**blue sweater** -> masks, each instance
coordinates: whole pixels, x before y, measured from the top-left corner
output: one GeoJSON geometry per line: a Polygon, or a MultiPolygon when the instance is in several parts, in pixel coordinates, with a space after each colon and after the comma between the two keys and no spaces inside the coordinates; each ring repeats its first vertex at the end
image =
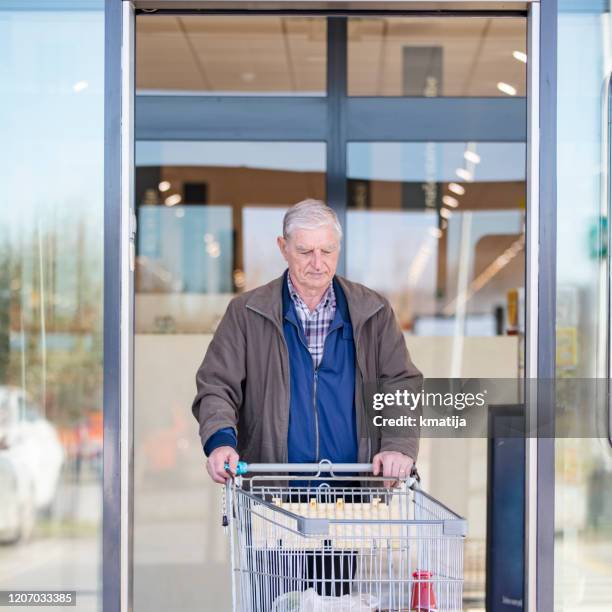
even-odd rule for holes
{"type": "MultiPolygon", "coordinates": [[[[285,271],[285,280],[283,284],[283,331],[289,354],[290,368],[290,395],[288,443],[288,459],[290,463],[318,462],[324,458],[334,463],[345,463],[356,462],[358,453],[354,399],[355,377],[355,349],[351,322],[345,295],[334,277],[333,284],[336,297],[336,313],[326,336],[323,355],[319,366],[315,369],[301,325],[288,291],[285,271]]],[[[236,446],[236,436],[233,428],[224,428],[214,433],[205,443],[204,450],[207,456],[218,446],[236,446]]]]}

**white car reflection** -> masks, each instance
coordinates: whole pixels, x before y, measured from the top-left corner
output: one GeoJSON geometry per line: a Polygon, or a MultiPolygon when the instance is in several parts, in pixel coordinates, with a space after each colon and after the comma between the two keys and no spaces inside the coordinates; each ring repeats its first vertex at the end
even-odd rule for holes
{"type": "Polygon", "coordinates": [[[38,408],[31,403],[22,389],[15,387],[0,386],[0,500],[0,542],[15,542],[28,539],[32,533],[38,512],[49,509],[55,496],[64,459],[64,451],[54,426],[42,416],[38,408]]]}

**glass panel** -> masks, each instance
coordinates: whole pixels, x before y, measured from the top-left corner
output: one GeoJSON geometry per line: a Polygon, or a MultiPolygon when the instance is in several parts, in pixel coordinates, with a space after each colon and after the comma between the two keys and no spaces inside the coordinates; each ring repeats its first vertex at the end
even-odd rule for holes
{"type": "Polygon", "coordinates": [[[137,62],[136,69],[137,91],[171,91],[241,95],[273,94],[278,95],[326,95],[326,19],[318,17],[163,15],[138,15],[137,20],[137,62]]]}
{"type": "Polygon", "coordinates": [[[405,329],[415,334],[454,335],[456,310],[466,311],[460,326],[464,335],[497,336],[508,332],[504,314],[508,290],[524,288],[525,145],[521,143],[349,143],[348,148],[349,201],[347,241],[347,267],[349,276],[385,293],[390,299],[405,329]],[[362,248],[363,244],[375,245],[377,256],[362,248]]]}
{"type": "Polygon", "coordinates": [[[380,17],[349,18],[348,31],[348,93],[354,96],[395,96],[434,97],[443,96],[472,97],[526,95],[526,20],[522,18],[453,17],[449,18],[397,17],[380,17]]]}
{"type": "Polygon", "coordinates": [[[2,101],[0,128],[5,144],[0,151],[0,179],[3,194],[0,210],[0,536],[0,584],[2,589],[76,590],[76,610],[101,610],[102,419],[103,227],[104,23],[103,2],[74,3],[92,10],[47,10],[49,2],[28,2],[17,11],[0,9],[0,94],[2,101]]]}
{"type": "Polygon", "coordinates": [[[208,333],[213,331],[233,294],[266,282],[284,270],[283,261],[277,252],[276,239],[285,209],[291,204],[308,197],[325,199],[325,147],[324,143],[208,142],[147,142],[136,143],[137,168],[138,236],[136,275],[136,329],[138,333],[188,332],[208,333]]]}
{"type": "MultiPolygon", "coordinates": [[[[598,3],[585,3],[584,11],[568,3],[560,3],[558,43],[558,76],[557,239],[557,376],[565,378],[606,378],[606,352],[610,339],[606,320],[605,283],[610,274],[606,261],[608,243],[606,233],[609,221],[605,207],[605,185],[611,169],[605,165],[605,150],[610,146],[603,116],[607,86],[606,78],[612,67],[610,12],[598,3]]],[[[565,438],[556,440],[555,518],[555,609],[580,612],[612,609],[612,451],[607,439],[565,438]]],[[[589,408],[580,397],[577,410],[589,408]]]]}
{"type": "Polygon", "coordinates": [[[213,332],[228,303],[236,293],[271,280],[285,269],[275,239],[282,231],[282,218],[287,206],[307,197],[324,199],[326,150],[324,143],[258,142],[140,142],[136,143],[138,223],[135,312],[135,384],[134,569],[135,609],[151,611],[179,610],[198,612],[203,609],[202,592],[218,611],[231,609],[231,586],[227,539],[221,527],[221,488],[209,479],[198,431],[189,410],[194,394],[194,375],[206,351],[213,332]]]}
{"type": "MultiPolygon", "coordinates": [[[[517,378],[523,376],[523,307],[517,307],[518,317],[510,316],[509,305],[515,296],[519,302],[524,292],[525,274],[524,238],[526,145],[522,143],[348,143],[348,170],[349,208],[347,213],[346,250],[348,277],[381,292],[390,300],[402,326],[411,357],[427,378],[517,378]]],[[[469,534],[466,540],[464,608],[484,608],[486,566],[487,484],[487,439],[422,439],[418,465],[426,489],[468,520],[469,534]]]]}

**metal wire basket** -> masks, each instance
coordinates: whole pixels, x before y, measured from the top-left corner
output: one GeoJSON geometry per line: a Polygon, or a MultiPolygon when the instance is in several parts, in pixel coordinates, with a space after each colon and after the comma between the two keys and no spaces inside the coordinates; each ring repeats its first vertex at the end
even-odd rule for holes
{"type": "Polygon", "coordinates": [[[463,546],[467,528],[466,521],[421,489],[413,476],[396,488],[381,487],[383,478],[359,476],[360,486],[355,486],[355,477],[339,474],[372,472],[371,464],[322,464],[240,464],[237,477],[226,485],[224,523],[229,527],[232,571],[233,609],[245,612],[368,611],[439,610],[462,610],[463,570],[463,546]],[[305,480],[296,481],[296,473],[316,473],[305,480]],[[244,477],[248,471],[264,475],[244,477]]]}

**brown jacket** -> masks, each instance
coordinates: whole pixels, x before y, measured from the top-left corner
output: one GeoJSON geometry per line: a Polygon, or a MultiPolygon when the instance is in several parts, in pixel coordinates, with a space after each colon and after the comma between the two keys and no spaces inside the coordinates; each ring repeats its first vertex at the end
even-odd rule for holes
{"type": "MultiPolygon", "coordinates": [[[[282,326],[282,276],[262,286],[234,297],[220,322],[196,375],[197,393],[192,404],[192,412],[199,424],[199,433],[203,444],[219,429],[233,427],[237,432],[240,459],[250,462],[288,462],[287,438],[289,419],[289,357],[282,326]]],[[[371,409],[371,393],[376,390],[384,392],[406,389],[416,392],[422,388],[423,376],[411,361],[403,335],[388,300],[371,289],[337,276],[338,281],[345,294],[353,327],[356,355],[355,404],[357,413],[358,461],[368,463],[379,450],[400,451],[416,460],[418,449],[418,430],[399,427],[374,427],[372,418],[377,412],[371,409]]],[[[405,410],[384,409],[380,414],[387,417],[402,414],[419,415],[405,410]]]]}

